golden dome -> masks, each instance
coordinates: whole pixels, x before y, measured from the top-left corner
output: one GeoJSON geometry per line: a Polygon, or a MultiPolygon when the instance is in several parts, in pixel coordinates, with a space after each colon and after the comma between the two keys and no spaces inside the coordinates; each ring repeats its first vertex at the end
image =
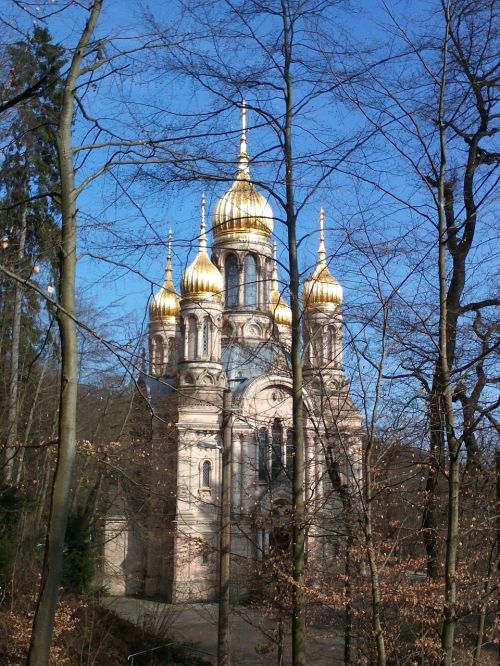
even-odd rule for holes
{"type": "Polygon", "coordinates": [[[205,230],[205,194],[202,197],[202,221],[200,234],[199,249],[197,257],[184,273],[182,279],[182,294],[184,298],[193,298],[201,300],[221,300],[223,288],[223,281],[221,273],[208,257],[207,250],[207,242],[205,230]]]}
{"type": "Polygon", "coordinates": [[[153,297],[150,303],[149,309],[150,321],[159,321],[178,317],[180,309],[180,299],[179,295],[175,289],[172,278],[171,247],[171,230],[169,233],[167,247],[167,259],[164,282],[161,288],[153,297]]]}
{"type": "Polygon", "coordinates": [[[267,239],[273,234],[273,213],[271,207],[264,196],[259,193],[250,179],[249,164],[246,141],[246,105],[244,101],[241,109],[242,131],[236,180],[228,191],[219,199],[214,210],[212,221],[214,239],[217,241],[228,236],[233,238],[240,235],[257,234],[267,239]]]}
{"type": "Polygon", "coordinates": [[[274,246],[274,266],[272,280],[272,286],[269,298],[269,308],[270,312],[273,317],[276,324],[279,325],[290,327],[292,322],[292,313],[291,309],[286,302],[282,299],[279,291],[277,274],[276,257],[276,243],[274,246]]]}
{"type": "Polygon", "coordinates": [[[330,273],[326,261],[326,256],[323,227],[324,216],[323,209],[321,209],[319,221],[320,223],[320,237],[318,253],[318,260],[314,272],[304,283],[302,294],[302,301],[305,309],[322,308],[333,309],[342,303],[343,297],[343,292],[342,287],[339,283],[330,273]]]}

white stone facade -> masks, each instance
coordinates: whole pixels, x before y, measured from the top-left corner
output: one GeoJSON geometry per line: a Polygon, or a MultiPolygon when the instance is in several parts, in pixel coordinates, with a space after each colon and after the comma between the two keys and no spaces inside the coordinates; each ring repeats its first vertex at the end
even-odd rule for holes
{"type": "MultiPolygon", "coordinates": [[[[159,463],[164,468],[161,487],[167,497],[151,520],[142,558],[144,593],[174,602],[216,600],[220,510],[222,447],[222,394],[228,388],[232,394],[232,522],[233,586],[236,597],[246,594],[252,570],[262,565],[275,539],[276,521],[282,531],[287,528],[283,515],[291,515],[291,475],[293,464],[292,397],[288,351],[290,332],[286,321],[275,322],[270,305],[273,274],[272,220],[261,218],[271,210],[267,202],[257,211],[252,190],[254,208],[243,215],[239,207],[217,204],[218,216],[223,208],[225,219],[214,218],[214,239],[211,261],[217,271],[209,279],[221,278],[222,290],[219,294],[208,278],[191,273],[181,296],[163,318],[153,318],[149,326],[150,374],[146,384],[154,414],[153,438],[166,453],[159,463]],[[175,420],[174,436],[171,429],[166,442],[165,421],[175,420]]],[[[308,543],[312,558],[328,551],[325,539],[315,541],[333,514],[331,508],[338,500],[328,477],[324,453],[329,446],[345,484],[358,483],[361,476],[360,416],[350,400],[342,365],[342,323],[341,302],[316,300],[313,308],[304,303],[303,322],[304,354],[304,390],[307,415],[306,434],[306,497],[309,520],[308,543]]],[[[106,565],[114,591],[125,593],[125,551],[133,530],[116,521],[107,523],[107,532],[117,531],[119,541],[107,540],[106,565]]],[[[238,178],[248,187],[249,175],[245,143],[239,158],[238,178]]],[[[203,229],[198,261],[206,246],[203,229]]]]}

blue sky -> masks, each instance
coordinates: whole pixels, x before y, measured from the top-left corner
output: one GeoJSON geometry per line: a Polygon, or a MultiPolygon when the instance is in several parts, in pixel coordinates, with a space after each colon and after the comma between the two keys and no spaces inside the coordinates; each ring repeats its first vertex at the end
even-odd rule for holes
{"type": "MultiPolygon", "coordinates": [[[[202,190],[207,192],[207,213],[230,183],[193,180],[180,184],[169,183],[168,174],[158,168],[150,173],[150,179],[134,175],[132,166],[123,166],[94,181],[80,196],[78,205],[80,230],[78,284],[82,305],[93,308],[101,315],[112,338],[119,341],[135,340],[146,321],[147,300],[162,281],[165,259],[165,242],[169,226],[174,233],[174,269],[178,285],[181,271],[194,256],[200,216],[199,205],[202,190]]],[[[332,257],[331,269],[344,287],[347,317],[350,308],[375,302],[374,277],[380,277],[387,295],[399,284],[406,298],[432,287],[432,278],[427,285],[425,275],[409,279],[418,245],[432,230],[420,213],[427,205],[420,183],[403,159],[379,141],[368,142],[355,158],[341,164],[314,194],[299,219],[301,269],[305,272],[314,264],[317,241],[317,219],[320,205],[326,210],[327,248],[332,257]],[[370,265],[354,246],[371,242],[380,245],[381,264],[370,265]],[[382,269],[384,251],[387,257],[387,275],[382,269]],[[411,211],[403,204],[406,198],[416,207],[411,211]],[[397,251],[391,243],[401,237],[397,251]]],[[[130,140],[175,136],[186,114],[209,113],[221,102],[194,80],[188,81],[179,74],[167,70],[164,53],[155,49],[129,57],[120,76],[90,82],[83,99],[86,109],[107,130],[130,140]]],[[[295,134],[299,198],[317,184],[321,169],[304,165],[299,156],[319,150],[322,144],[349,142],[365,121],[350,105],[329,94],[317,98],[297,120],[295,134]]],[[[336,8],[330,17],[339,30],[339,53],[343,38],[373,48],[383,39],[395,50],[397,39],[386,26],[390,22],[380,2],[351,3],[352,13],[336,8]]],[[[125,2],[107,1],[95,36],[105,40],[103,47],[108,57],[118,48],[134,48],[147,34],[142,22],[148,6],[131,0],[125,2]]],[[[208,117],[200,127],[203,133],[209,126],[228,133],[207,139],[205,147],[220,159],[220,168],[211,164],[210,173],[216,176],[234,171],[239,131],[238,98],[231,97],[213,123],[208,117]]],[[[279,170],[269,150],[275,138],[258,114],[249,112],[249,142],[253,179],[272,186],[279,170]]],[[[46,20],[54,38],[69,48],[74,45],[86,15],[75,7],[46,20]]],[[[432,23],[430,16],[437,3],[420,0],[416,3],[398,2],[391,6],[403,25],[411,16],[411,29],[420,30],[420,22],[432,23]]],[[[252,60],[242,41],[228,46],[225,56],[232,68],[252,66],[252,60]]],[[[177,20],[176,3],[149,2],[149,10],[158,22],[173,24],[177,20]]],[[[112,153],[111,147],[88,154],[78,173],[79,180],[100,167],[112,153]]],[[[281,108],[261,90],[242,90],[249,103],[267,110],[281,108]]],[[[89,124],[80,118],[75,125],[75,145],[102,139],[105,135],[88,134],[89,124]]],[[[283,227],[277,222],[275,226],[279,260],[286,265],[283,227]]],[[[174,140],[175,149],[198,147],[205,142],[174,140]]],[[[16,18],[26,27],[31,19],[17,13],[16,18]]],[[[320,40],[309,44],[319,51],[326,43],[320,40]]],[[[278,204],[270,200],[277,217],[281,215],[278,204]]],[[[265,23],[260,26],[264,34],[273,27],[265,23]]],[[[55,3],[41,3],[41,8],[59,5],[55,3]]],[[[281,278],[286,282],[286,270],[280,269],[281,278]]],[[[209,56],[214,46],[204,44],[209,56]]],[[[7,9],[13,7],[8,0],[2,0],[7,9]]],[[[193,35],[200,26],[192,24],[193,35]]]]}

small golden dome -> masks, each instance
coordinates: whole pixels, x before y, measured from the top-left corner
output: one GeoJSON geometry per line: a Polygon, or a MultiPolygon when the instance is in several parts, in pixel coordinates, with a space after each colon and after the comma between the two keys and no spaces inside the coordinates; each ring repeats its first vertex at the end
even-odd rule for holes
{"type": "Polygon", "coordinates": [[[292,313],[291,309],[286,302],[282,300],[278,291],[272,291],[270,295],[270,304],[269,309],[277,325],[281,325],[290,327],[292,322],[292,313]]]}
{"type": "Polygon", "coordinates": [[[253,233],[268,238],[273,234],[273,213],[271,207],[264,196],[260,194],[250,179],[249,164],[246,141],[246,105],[244,101],[241,108],[242,132],[240,143],[240,151],[238,159],[238,167],[236,179],[230,189],[220,198],[215,207],[212,219],[213,234],[216,241],[222,238],[231,237],[253,233]]]}
{"type": "Polygon", "coordinates": [[[283,300],[279,291],[277,274],[276,255],[276,244],[274,244],[274,266],[272,280],[272,286],[269,297],[269,308],[270,312],[273,317],[276,324],[279,325],[290,327],[292,322],[292,313],[291,309],[285,301],[283,300]]]}
{"type": "Polygon", "coordinates": [[[175,289],[172,278],[171,249],[171,230],[169,233],[167,247],[167,259],[164,282],[160,290],[155,294],[151,300],[149,308],[150,321],[158,321],[167,320],[171,318],[175,318],[179,315],[180,309],[180,297],[175,289]]]}
{"type": "Polygon", "coordinates": [[[343,292],[342,287],[339,283],[330,273],[326,261],[326,256],[323,227],[324,215],[322,208],[320,211],[320,237],[318,253],[318,260],[314,272],[304,283],[302,294],[302,301],[305,309],[324,308],[333,309],[342,303],[343,297],[343,292]]]}
{"type": "Polygon", "coordinates": [[[182,294],[184,298],[192,298],[202,300],[221,300],[223,288],[223,281],[221,273],[208,257],[207,250],[207,242],[205,230],[205,194],[202,197],[202,220],[198,254],[194,261],[185,271],[182,278],[182,294]]]}

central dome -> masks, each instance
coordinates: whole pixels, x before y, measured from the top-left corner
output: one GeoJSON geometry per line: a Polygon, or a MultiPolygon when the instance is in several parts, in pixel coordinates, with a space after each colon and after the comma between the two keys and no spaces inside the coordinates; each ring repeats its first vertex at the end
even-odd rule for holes
{"type": "Polygon", "coordinates": [[[242,132],[240,140],[240,152],[238,158],[238,167],[236,179],[230,189],[219,199],[214,210],[212,220],[212,229],[215,242],[229,238],[241,238],[246,240],[250,234],[256,234],[267,239],[273,234],[273,213],[271,207],[266,199],[256,188],[250,179],[249,164],[246,142],[246,104],[243,102],[241,110],[242,132]]]}
{"type": "Polygon", "coordinates": [[[242,178],[239,173],[237,179],[228,191],[221,197],[216,206],[212,217],[213,233],[215,241],[224,238],[238,236],[253,233],[263,236],[267,239],[273,234],[273,215],[271,207],[262,194],[259,193],[249,178],[242,178]]]}

